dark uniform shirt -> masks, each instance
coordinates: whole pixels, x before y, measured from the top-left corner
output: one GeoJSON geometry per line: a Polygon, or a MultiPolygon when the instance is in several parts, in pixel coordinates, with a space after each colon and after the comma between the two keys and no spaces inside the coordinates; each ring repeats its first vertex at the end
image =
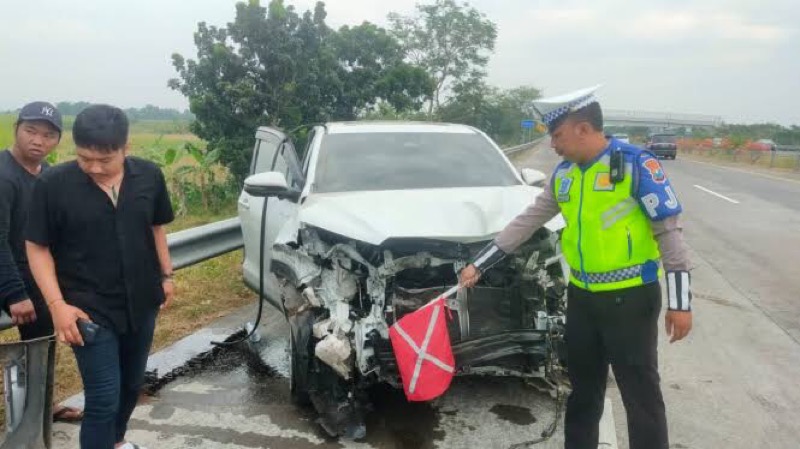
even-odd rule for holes
{"type": "Polygon", "coordinates": [[[163,303],[164,295],[161,283],[161,272],[152,227],[173,221],[173,213],[163,175],[157,165],[142,159],[128,156],[124,164],[125,171],[116,209],[106,193],[81,170],[75,161],[55,166],[39,177],[34,188],[26,239],[43,246],[49,246],[55,262],[57,278],[65,301],[83,310],[96,322],[123,334],[136,329],[143,318],[163,303]]]}
{"type": "MultiPolygon", "coordinates": [[[[27,171],[13,156],[10,150],[0,152],[0,306],[6,309],[11,305],[29,298],[36,302],[43,303],[28,266],[27,258],[25,250],[24,231],[27,218],[30,198],[36,176],[27,171]]],[[[48,164],[42,163],[42,171],[46,168],[48,164]]]]}

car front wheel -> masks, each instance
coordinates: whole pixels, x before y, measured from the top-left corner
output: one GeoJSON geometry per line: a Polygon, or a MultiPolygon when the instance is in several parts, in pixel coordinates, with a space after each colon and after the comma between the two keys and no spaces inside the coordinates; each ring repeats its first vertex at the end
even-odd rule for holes
{"type": "Polygon", "coordinates": [[[312,405],[308,391],[308,375],[309,371],[308,360],[308,355],[300,352],[296,343],[294,333],[289,331],[289,342],[288,355],[289,357],[288,370],[290,397],[294,403],[304,406],[312,405]]]}

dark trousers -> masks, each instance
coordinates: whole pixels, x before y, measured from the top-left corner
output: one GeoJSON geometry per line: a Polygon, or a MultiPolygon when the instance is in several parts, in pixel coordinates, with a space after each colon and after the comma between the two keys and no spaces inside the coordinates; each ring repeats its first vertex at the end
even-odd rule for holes
{"type": "Polygon", "coordinates": [[[73,347],[74,352],[84,385],[85,405],[80,434],[80,449],[112,449],[114,444],[124,440],[128,422],[136,404],[143,382],[149,352],[151,347],[157,313],[155,309],[149,317],[140,324],[136,332],[120,335],[110,329],[101,327],[92,343],[73,347]]]}
{"type": "Polygon", "coordinates": [[[568,292],[568,301],[566,339],[569,377],[572,385],[572,391],[568,399],[565,420],[565,449],[594,449],[598,448],[599,424],[603,412],[608,370],[610,364],[621,393],[627,416],[630,449],[668,449],[668,440],[665,407],[660,387],[657,356],[658,320],[661,307],[661,291],[658,282],[637,287],[609,292],[595,293],[570,285],[568,292]]]}

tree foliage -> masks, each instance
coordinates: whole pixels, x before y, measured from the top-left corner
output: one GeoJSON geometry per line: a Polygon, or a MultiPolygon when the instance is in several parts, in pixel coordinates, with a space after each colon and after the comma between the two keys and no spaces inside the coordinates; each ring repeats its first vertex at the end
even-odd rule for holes
{"type": "Polygon", "coordinates": [[[197,58],[188,60],[178,53],[172,56],[179,77],[169,81],[169,86],[187,97],[196,119],[191,130],[208,142],[209,151],[220,149],[220,159],[240,181],[246,175],[253,144],[253,133],[259,124],[289,129],[305,124],[330,120],[351,120],[383,101],[398,111],[418,108],[432,93],[432,82],[425,71],[406,62],[403,49],[395,38],[382,29],[369,23],[333,30],[326,23],[325,3],[318,2],[313,10],[300,14],[281,0],[272,0],[266,8],[257,0],[236,4],[236,19],[223,28],[200,23],[195,34],[197,58]]]}
{"type": "Polygon", "coordinates": [[[475,127],[485,132],[502,145],[511,145],[519,143],[525,138],[533,137],[533,133],[523,135],[521,121],[531,118],[530,103],[540,96],[540,91],[533,87],[525,86],[504,90],[489,86],[485,82],[478,80],[473,81],[456,85],[453,90],[453,95],[446,104],[439,108],[438,115],[440,120],[450,122],[467,124],[475,127]]]}
{"type": "Polygon", "coordinates": [[[497,27],[481,13],[467,3],[459,4],[452,0],[436,0],[431,4],[418,4],[416,16],[403,16],[396,13],[389,13],[392,32],[402,43],[411,62],[425,69],[435,82],[433,97],[429,105],[429,115],[432,116],[434,109],[439,109],[443,97],[454,84],[459,84],[480,82],[486,76],[486,65],[493,50],[497,34],[497,27]]]}

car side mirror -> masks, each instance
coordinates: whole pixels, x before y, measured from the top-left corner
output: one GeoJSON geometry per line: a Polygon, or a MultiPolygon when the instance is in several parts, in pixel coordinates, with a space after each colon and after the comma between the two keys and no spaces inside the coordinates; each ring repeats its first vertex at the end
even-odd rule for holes
{"type": "Polygon", "coordinates": [[[524,168],[520,170],[523,180],[527,185],[543,187],[545,182],[547,178],[545,174],[541,171],[529,168],[524,168]]]}
{"type": "Polygon", "coordinates": [[[256,197],[276,197],[280,199],[287,199],[291,201],[298,201],[301,192],[289,188],[284,174],[280,172],[265,172],[252,175],[246,178],[244,184],[244,189],[246,193],[256,197]]]}

